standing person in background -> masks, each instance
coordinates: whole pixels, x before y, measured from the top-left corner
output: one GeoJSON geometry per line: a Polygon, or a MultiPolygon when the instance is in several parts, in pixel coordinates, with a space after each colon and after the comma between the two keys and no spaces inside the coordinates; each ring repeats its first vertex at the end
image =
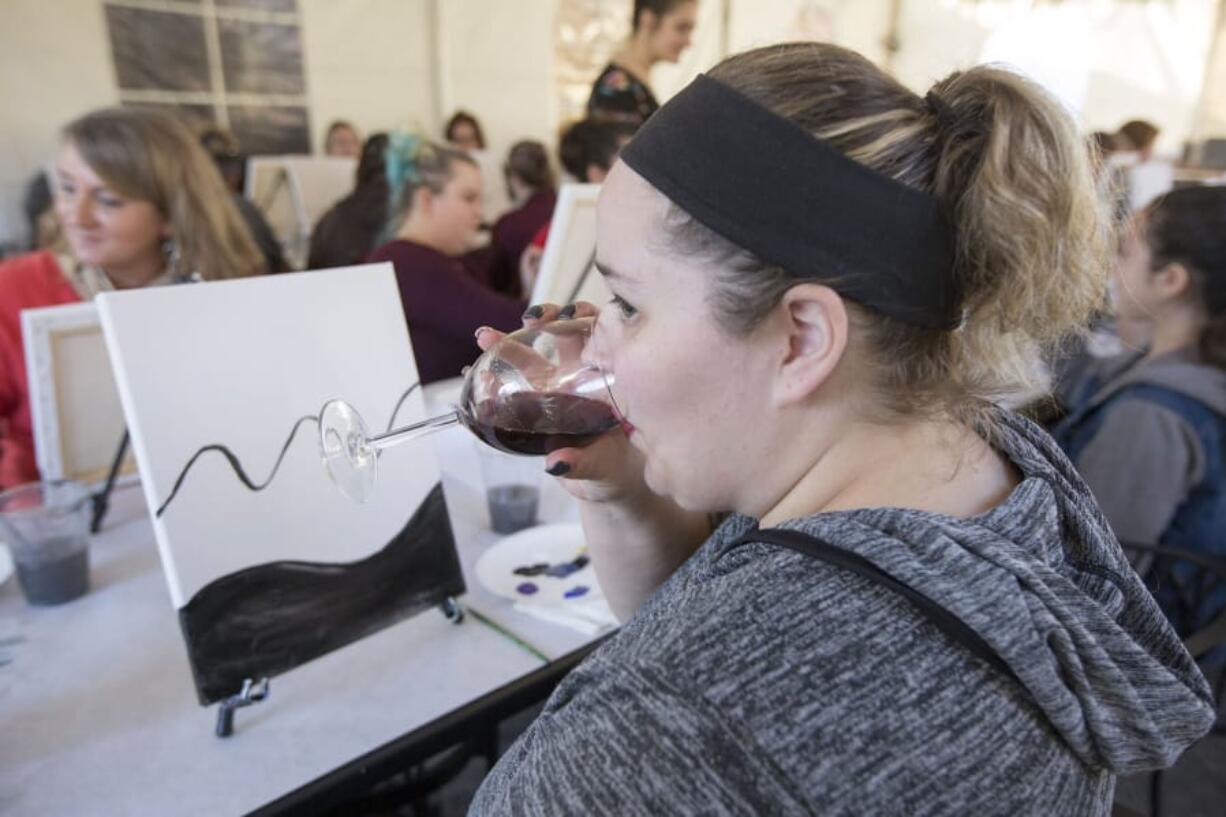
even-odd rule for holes
{"type": "Polygon", "coordinates": [[[167,284],[194,279],[212,280],[257,274],[263,270],[263,260],[211,160],[188,127],[171,115],[149,109],[113,108],[93,112],[67,125],[56,165],[56,211],[71,248],[71,256],[45,251],[19,256],[0,264],[0,489],[37,479],[20,319],[20,310],[90,300],[99,292],[167,284]]]}
{"type": "Polygon", "coordinates": [[[351,123],[345,120],[335,120],[329,126],[326,132],[324,142],[324,155],[329,156],[359,158],[362,142],[358,131],[351,123]]]}
{"type": "MultiPolygon", "coordinates": [[[[1146,326],[1147,349],[1101,363],[1098,376],[1089,379],[1080,392],[1087,396],[1053,432],[1085,479],[1120,541],[1226,555],[1226,187],[1194,187],[1172,191],[1138,214],[1126,236],[1113,283],[1118,320],[1146,326]]],[[[1159,590],[1158,598],[1184,636],[1209,622],[1226,604],[1226,592],[1217,596],[1201,611],[1178,611],[1159,590]]]]}
{"type": "Polygon", "coordinates": [[[482,201],[481,178],[477,166],[467,154],[402,134],[392,134],[386,152],[387,180],[396,202],[392,209],[395,228],[394,239],[375,249],[368,260],[393,262],[422,385],[456,376],[480,354],[473,335],[481,325],[510,330],[518,325],[527,303],[488,290],[467,271],[458,259],[473,245],[480,225],[482,201]]]}
{"type": "Polygon", "coordinates": [[[658,109],[659,105],[649,85],[651,68],[658,62],[678,63],[682,53],[690,44],[696,20],[697,0],[634,0],[631,33],[595,81],[587,106],[587,115],[617,119],[636,126],[640,125],[658,109]]]}
{"type": "Polygon", "coordinates": [[[385,154],[388,144],[388,134],[378,132],[367,139],[357,168],[354,191],[328,210],[316,224],[311,234],[307,269],[320,269],[360,264],[377,245],[388,224],[389,190],[386,174],[385,154]]]}
{"type": "Polygon", "coordinates": [[[521,141],[513,146],[504,169],[509,193],[517,207],[499,218],[492,228],[491,253],[484,277],[488,285],[496,291],[518,298],[527,296],[526,285],[530,291],[531,283],[522,281],[520,261],[522,255],[540,229],[549,223],[556,201],[556,188],[555,177],[545,147],[537,141],[521,141]]]}
{"type": "Polygon", "coordinates": [[[447,143],[454,148],[468,152],[483,151],[487,148],[482,128],[475,116],[463,110],[458,110],[448,121],[444,130],[444,136],[447,143]]]}

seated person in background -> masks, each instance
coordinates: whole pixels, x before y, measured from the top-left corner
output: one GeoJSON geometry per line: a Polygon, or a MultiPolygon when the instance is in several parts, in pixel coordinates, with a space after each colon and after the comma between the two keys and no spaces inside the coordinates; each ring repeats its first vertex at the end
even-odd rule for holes
{"type": "MultiPolygon", "coordinates": [[[[1126,236],[1113,283],[1117,316],[1125,325],[1148,324],[1148,349],[1106,361],[1079,391],[1083,398],[1053,432],[1085,479],[1121,542],[1226,553],[1226,187],[1191,187],[1170,192],[1137,215],[1126,236]]],[[[1185,635],[1209,620],[1210,610],[1203,610],[1191,620],[1173,622],[1185,635]]],[[[1213,604],[1220,611],[1226,597],[1213,604]]]]}
{"type": "Polygon", "coordinates": [[[493,226],[489,262],[484,277],[490,287],[499,292],[516,297],[526,297],[520,273],[520,258],[536,233],[550,221],[556,201],[555,179],[545,147],[537,141],[521,141],[513,146],[504,169],[509,193],[516,207],[498,219],[493,226]]]}
{"type": "MultiPolygon", "coordinates": [[[[500,758],[473,800],[469,814],[1106,815],[1118,775],[1168,765],[1215,720],[1209,686],[1127,561],[1070,463],[1041,428],[989,401],[1038,376],[1038,351],[1086,322],[1105,290],[1106,234],[1084,144],[1060,101],[1017,73],[981,66],[954,73],[920,97],[859,55],[823,42],[779,44],[727,58],[664,104],[628,144],[600,190],[596,258],[615,299],[600,311],[588,358],[608,372],[621,423],[586,447],[554,449],[545,462],[577,499],[588,552],[610,606],[626,622],[560,683],[536,720],[500,758]],[[734,511],[712,532],[708,513],[734,511]]],[[[558,307],[542,305],[534,319],[551,320],[558,307]]]]}
{"type": "Polygon", "coordinates": [[[258,274],[264,263],[214,165],[188,127],[171,115],[147,109],[115,108],[93,112],[69,124],[63,131],[63,142],[56,164],[56,209],[73,253],[62,257],[46,250],[17,257],[0,264],[0,489],[39,478],[34,457],[30,409],[19,313],[23,309],[89,300],[102,291],[168,284],[191,279],[218,279],[258,274]]]}
{"type": "Polygon", "coordinates": [[[27,184],[23,205],[29,233],[28,247],[31,251],[48,250],[59,252],[67,252],[67,244],[55,210],[55,204],[49,181],[45,172],[39,171],[27,184]]]}
{"type": "MultiPolygon", "coordinates": [[[[619,152],[637,130],[634,126],[615,120],[587,118],[574,123],[563,132],[559,142],[559,158],[564,169],[570,177],[581,183],[602,183],[619,152]]],[[[547,221],[533,237],[520,259],[521,280],[534,281],[548,236],[551,221],[547,221]]]]}
{"type": "Polygon", "coordinates": [[[392,241],[375,249],[368,260],[393,262],[422,385],[456,376],[479,355],[473,333],[484,325],[506,330],[517,328],[527,303],[489,290],[465,269],[458,259],[474,242],[481,220],[481,183],[478,168],[466,154],[403,134],[392,134],[386,154],[388,183],[396,193],[393,219],[397,227],[392,241]]]}
{"type": "Polygon", "coordinates": [[[251,233],[252,237],[265,259],[266,272],[277,273],[289,271],[290,267],[284,256],[280,243],[258,207],[243,195],[245,177],[246,157],[241,153],[237,139],[229,131],[214,127],[204,131],[200,136],[201,143],[215,162],[235,205],[251,233]]]}
{"type": "Polygon", "coordinates": [[[1116,135],[1121,149],[1136,151],[1139,161],[1144,162],[1148,161],[1152,158],[1155,145],[1161,129],[1147,121],[1138,119],[1129,121],[1120,127],[1116,135]]]}
{"type": "Polygon", "coordinates": [[[478,120],[471,113],[461,110],[455,113],[448,121],[444,131],[445,141],[452,147],[467,152],[484,151],[486,147],[483,131],[478,120]]]}
{"type": "Polygon", "coordinates": [[[622,148],[633,136],[636,128],[623,122],[594,118],[587,118],[576,122],[564,130],[559,141],[559,158],[563,168],[572,179],[581,183],[601,183],[607,175],[622,148]]]}
{"type": "Polygon", "coordinates": [[[307,267],[312,270],[361,264],[377,245],[388,223],[389,190],[386,175],[385,153],[389,140],[385,133],[376,133],[368,138],[365,142],[356,172],[354,191],[329,209],[316,224],[311,234],[307,267]]]}
{"type": "Polygon", "coordinates": [[[354,125],[345,120],[335,120],[328,127],[324,141],[324,155],[329,156],[357,158],[360,154],[362,142],[358,132],[354,125]]]}

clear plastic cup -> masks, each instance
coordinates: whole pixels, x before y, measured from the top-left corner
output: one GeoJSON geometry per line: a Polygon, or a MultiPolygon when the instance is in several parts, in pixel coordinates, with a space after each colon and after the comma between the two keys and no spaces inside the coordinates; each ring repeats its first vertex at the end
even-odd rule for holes
{"type": "Polygon", "coordinates": [[[63,603],[84,595],[89,589],[89,543],[90,493],[82,484],[70,481],[32,482],[0,493],[0,536],[11,550],[20,586],[27,600],[33,605],[53,605],[63,603]]]}
{"type": "Polygon", "coordinates": [[[536,525],[538,521],[538,510],[544,463],[544,458],[507,454],[479,443],[478,448],[481,465],[491,529],[498,533],[509,534],[536,525]]]}

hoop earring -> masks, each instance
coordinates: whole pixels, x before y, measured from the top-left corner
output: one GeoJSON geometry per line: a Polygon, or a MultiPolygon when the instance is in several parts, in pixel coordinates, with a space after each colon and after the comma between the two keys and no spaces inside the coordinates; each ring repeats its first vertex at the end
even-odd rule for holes
{"type": "Polygon", "coordinates": [[[166,260],[166,267],[172,278],[178,278],[181,259],[181,252],[178,242],[172,237],[164,240],[161,246],[162,252],[166,260]]]}

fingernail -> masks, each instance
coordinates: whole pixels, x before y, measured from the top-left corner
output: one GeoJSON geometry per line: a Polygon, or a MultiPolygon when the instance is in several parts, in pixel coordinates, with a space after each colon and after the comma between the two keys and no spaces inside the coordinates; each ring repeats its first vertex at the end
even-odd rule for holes
{"type": "Polygon", "coordinates": [[[569,319],[573,317],[576,311],[576,304],[571,303],[561,309],[558,314],[558,319],[569,319]]]}
{"type": "Polygon", "coordinates": [[[483,325],[477,328],[474,334],[474,338],[479,338],[482,333],[486,331],[492,331],[491,327],[483,325]]]}
{"type": "Polygon", "coordinates": [[[542,317],[544,313],[544,306],[540,305],[535,305],[528,308],[522,315],[522,319],[526,320],[531,319],[538,319],[542,317]]]}
{"type": "Polygon", "coordinates": [[[570,472],[571,467],[566,461],[558,461],[546,469],[546,473],[547,473],[553,476],[562,476],[570,472]]]}

